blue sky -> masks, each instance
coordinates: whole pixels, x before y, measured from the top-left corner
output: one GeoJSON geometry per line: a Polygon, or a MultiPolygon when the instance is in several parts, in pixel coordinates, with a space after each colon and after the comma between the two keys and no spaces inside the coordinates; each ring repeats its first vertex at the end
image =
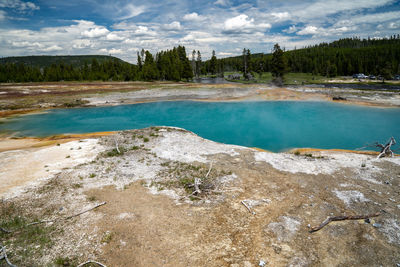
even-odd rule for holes
{"type": "Polygon", "coordinates": [[[270,52],[275,42],[288,49],[292,49],[353,36],[377,38],[400,34],[400,1],[386,0],[287,0],[283,1],[261,0],[149,0],[145,1],[131,0],[101,0],[33,0],[29,1],[17,0],[0,0],[0,56],[41,55],[49,55],[110,54],[135,64],[137,51],[143,48],[153,53],[183,44],[189,54],[193,49],[201,51],[203,59],[209,58],[213,49],[219,58],[240,54],[244,47],[254,52],[270,52]]]}

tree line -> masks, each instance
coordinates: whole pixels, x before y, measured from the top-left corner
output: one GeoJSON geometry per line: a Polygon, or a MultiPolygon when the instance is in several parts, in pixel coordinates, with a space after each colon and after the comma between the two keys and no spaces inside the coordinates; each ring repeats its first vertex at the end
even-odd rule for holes
{"type": "MultiPolygon", "coordinates": [[[[91,80],[114,81],[143,81],[164,80],[175,81],[188,80],[192,79],[195,74],[193,71],[192,66],[186,55],[186,51],[184,46],[179,46],[170,50],[158,52],[155,57],[148,51],[143,50],[138,53],[138,61],[136,65],[125,62],[115,58],[111,58],[100,62],[94,57],[90,62],[85,61],[84,65],[75,66],[71,64],[62,63],[54,63],[47,67],[32,66],[21,63],[10,63],[0,64],[0,82],[36,82],[59,81],[76,81],[91,80]]],[[[199,51],[200,62],[198,62],[199,69],[203,68],[201,60],[201,56],[199,51]]]]}
{"type": "MultiPolygon", "coordinates": [[[[376,39],[361,39],[357,37],[341,39],[330,43],[323,43],[316,45],[284,52],[283,55],[287,64],[286,68],[288,72],[294,72],[311,73],[331,77],[339,75],[344,76],[359,73],[389,76],[400,72],[400,35],[394,35],[388,38],[376,39]]],[[[246,71],[253,72],[272,72],[274,67],[273,54],[262,54],[262,53],[251,55],[249,50],[245,49],[242,56],[220,59],[218,64],[223,65],[225,71],[239,71],[243,72],[246,65],[246,71]]]]}
{"type": "Polygon", "coordinates": [[[387,78],[392,75],[400,73],[400,35],[379,39],[344,38],[330,43],[325,43],[284,52],[276,43],[272,54],[251,54],[250,49],[244,49],[241,56],[219,59],[218,60],[214,50],[210,59],[203,62],[200,51],[192,50],[191,60],[187,56],[185,46],[175,47],[171,50],[161,51],[153,55],[148,51],[142,50],[137,53],[137,64],[132,64],[113,58],[99,62],[94,58],[89,62],[77,66],[63,63],[54,63],[47,67],[41,67],[12,63],[0,64],[0,82],[28,82],[98,80],[109,81],[147,81],[160,80],[173,81],[190,80],[205,75],[215,75],[223,76],[225,71],[238,71],[243,72],[245,78],[249,78],[251,73],[271,72],[275,74],[278,67],[281,72],[300,72],[331,77],[339,75],[351,75],[355,73],[382,75],[387,78]],[[273,56],[279,53],[279,63],[273,56]]]}

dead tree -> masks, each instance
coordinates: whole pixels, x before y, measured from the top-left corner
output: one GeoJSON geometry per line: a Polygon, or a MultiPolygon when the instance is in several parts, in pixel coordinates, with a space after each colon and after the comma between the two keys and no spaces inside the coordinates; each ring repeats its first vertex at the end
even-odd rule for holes
{"type": "Polygon", "coordinates": [[[394,157],[394,154],[392,150],[391,151],[391,146],[394,146],[396,143],[395,139],[392,136],[391,138],[387,144],[385,145],[379,143],[375,143],[375,146],[381,149],[380,153],[377,158],[379,158],[378,159],[382,157],[389,156],[394,157]]]}

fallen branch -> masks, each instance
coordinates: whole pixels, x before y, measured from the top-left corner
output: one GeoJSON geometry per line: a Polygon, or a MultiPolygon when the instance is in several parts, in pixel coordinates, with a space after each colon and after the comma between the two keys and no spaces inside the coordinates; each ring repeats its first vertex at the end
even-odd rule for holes
{"type": "Polygon", "coordinates": [[[194,190],[193,194],[201,194],[201,191],[199,187],[201,184],[201,180],[199,178],[195,178],[194,180],[194,184],[195,192],[194,190]]]}
{"type": "Polygon", "coordinates": [[[206,179],[210,173],[212,168],[213,162],[211,161],[210,167],[205,177],[206,179]]]}
{"type": "Polygon", "coordinates": [[[378,155],[378,159],[385,156],[389,156],[394,157],[394,154],[392,150],[391,151],[391,146],[394,146],[396,143],[395,139],[392,137],[391,137],[388,143],[385,145],[377,143],[375,143],[375,146],[379,148],[381,148],[380,154],[378,155]]]}
{"type": "Polygon", "coordinates": [[[4,229],[5,228],[0,228],[0,230],[6,233],[11,233],[16,232],[16,231],[28,226],[36,225],[44,223],[50,223],[63,220],[67,220],[73,218],[95,209],[106,204],[106,202],[103,202],[91,208],[78,213],[73,215],[62,218],[55,219],[51,220],[44,220],[30,223],[23,226],[13,231],[4,229]]]}
{"type": "Polygon", "coordinates": [[[373,214],[365,215],[345,216],[341,216],[327,217],[320,225],[315,227],[311,227],[309,231],[311,233],[318,231],[327,225],[331,222],[335,221],[352,220],[368,219],[374,217],[376,217],[380,215],[380,213],[377,213],[373,214]]]}
{"type": "Polygon", "coordinates": [[[95,209],[106,204],[106,202],[101,202],[103,203],[98,204],[95,206],[89,209],[83,211],[79,213],[66,217],[65,216],[64,220],[72,219],[70,218],[76,217],[90,211],[95,209]]]}
{"type": "Polygon", "coordinates": [[[6,233],[12,233],[13,231],[8,230],[4,228],[1,228],[0,226],[0,231],[6,233]]]}
{"type": "Polygon", "coordinates": [[[89,260],[85,262],[78,265],[77,267],[82,267],[88,264],[93,263],[98,265],[102,267],[106,267],[107,266],[103,264],[92,260],[89,260]]]}
{"type": "Polygon", "coordinates": [[[9,260],[6,253],[6,249],[5,246],[1,246],[1,250],[3,255],[2,256],[0,259],[5,259],[6,263],[11,267],[16,267],[16,265],[13,265],[9,260]]]}
{"type": "Polygon", "coordinates": [[[255,215],[257,214],[253,211],[251,209],[247,204],[245,201],[246,200],[242,200],[241,202],[248,210],[251,214],[255,215]]]}
{"type": "Polygon", "coordinates": [[[115,139],[115,143],[116,149],[119,155],[120,154],[122,153],[120,152],[117,139],[115,139]]]}

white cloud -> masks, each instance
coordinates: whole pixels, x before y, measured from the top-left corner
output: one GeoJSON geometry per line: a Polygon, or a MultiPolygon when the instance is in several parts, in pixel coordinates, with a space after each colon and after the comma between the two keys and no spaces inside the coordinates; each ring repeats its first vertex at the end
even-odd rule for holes
{"type": "Polygon", "coordinates": [[[299,35],[314,35],[319,33],[318,28],[314,26],[308,26],[306,27],[296,33],[299,35]]]}
{"type": "Polygon", "coordinates": [[[113,32],[111,32],[106,35],[106,39],[110,41],[119,41],[124,40],[124,38],[113,32]]]}
{"type": "Polygon", "coordinates": [[[63,48],[57,45],[54,45],[40,49],[40,51],[46,52],[50,52],[59,51],[63,50],[63,48]]]}
{"type": "Polygon", "coordinates": [[[275,20],[276,21],[283,21],[288,20],[292,17],[291,16],[288,12],[284,11],[286,12],[277,12],[271,13],[271,15],[275,20]]]}
{"type": "Polygon", "coordinates": [[[192,21],[197,22],[202,21],[206,18],[202,16],[197,14],[196,12],[192,12],[194,13],[186,14],[184,15],[183,20],[188,21],[192,21]]]}
{"type": "Polygon", "coordinates": [[[6,15],[7,15],[5,11],[1,10],[0,11],[0,21],[2,21],[6,19],[6,15]]]}
{"type": "Polygon", "coordinates": [[[122,20],[124,20],[132,18],[138,16],[146,11],[147,8],[146,7],[142,5],[140,6],[135,6],[132,4],[128,4],[119,10],[120,15],[119,19],[122,20]]]}
{"type": "Polygon", "coordinates": [[[94,27],[96,28],[92,28],[81,33],[81,35],[87,37],[91,38],[95,38],[107,35],[109,32],[109,30],[104,27],[94,27]]]}
{"type": "Polygon", "coordinates": [[[297,27],[294,25],[291,26],[287,29],[282,31],[288,33],[290,33],[288,34],[293,33],[297,31],[297,27]]]}
{"type": "Polygon", "coordinates": [[[181,22],[175,21],[169,24],[162,25],[162,29],[168,31],[180,31],[182,28],[181,24],[179,23],[181,22]]]}
{"type": "Polygon", "coordinates": [[[219,5],[224,7],[232,5],[231,4],[229,0],[216,0],[218,1],[214,2],[214,5],[219,5]]]}
{"type": "Polygon", "coordinates": [[[73,48],[78,49],[91,48],[95,47],[91,40],[87,39],[79,39],[77,40],[73,40],[72,45],[73,48]]]}
{"type": "Polygon", "coordinates": [[[226,20],[224,23],[223,33],[231,34],[232,33],[236,34],[245,33],[252,33],[260,31],[264,31],[272,27],[269,23],[263,24],[255,24],[253,18],[249,19],[248,15],[242,14],[235,17],[226,20]]]}
{"type": "Polygon", "coordinates": [[[383,6],[395,2],[392,0],[357,0],[353,1],[343,0],[326,0],[322,1],[314,1],[311,3],[305,3],[301,5],[294,6],[292,14],[296,16],[302,21],[313,18],[323,18],[329,15],[336,14],[340,12],[357,11],[361,9],[371,9],[383,6]]]}
{"type": "Polygon", "coordinates": [[[398,22],[393,22],[389,23],[388,28],[391,29],[396,29],[400,28],[400,21],[396,21],[398,22]]]}
{"type": "Polygon", "coordinates": [[[218,55],[221,56],[231,56],[235,54],[228,52],[227,52],[219,52],[218,55]]]}
{"type": "Polygon", "coordinates": [[[138,26],[136,30],[134,31],[134,35],[139,36],[156,36],[157,34],[157,33],[145,26],[138,26]]]}
{"type": "Polygon", "coordinates": [[[117,49],[113,48],[108,51],[110,55],[111,54],[122,54],[125,52],[121,49],[117,49]]]}
{"type": "Polygon", "coordinates": [[[24,2],[20,0],[0,0],[0,8],[9,8],[14,9],[20,12],[22,12],[38,10],[41,8],[35,4],[31,2],[24,2]]]}

